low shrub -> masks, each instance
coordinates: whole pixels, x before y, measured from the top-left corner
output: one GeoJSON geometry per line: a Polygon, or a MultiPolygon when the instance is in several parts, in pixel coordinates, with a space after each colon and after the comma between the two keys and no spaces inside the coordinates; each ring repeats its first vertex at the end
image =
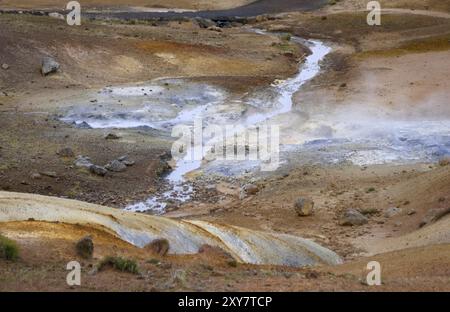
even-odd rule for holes
{"type": "Polygon", "coordinates": [[[134,274],[138,274],[139,270],[138,265],[136,261],[131,259],[127,259],[115,256],[106,256],[106,257],[102,259],[98,266],[98,271],[102,270],[105,266],[110,266],[117,270],[134,274]]]}
{"type": "Polygon", "coordinates": [[[16,243],[13,241],[1,235],[0,236],[0,258],[11,261],[14,261],[18,259],[19,255],[19,249],[16,243]]]}

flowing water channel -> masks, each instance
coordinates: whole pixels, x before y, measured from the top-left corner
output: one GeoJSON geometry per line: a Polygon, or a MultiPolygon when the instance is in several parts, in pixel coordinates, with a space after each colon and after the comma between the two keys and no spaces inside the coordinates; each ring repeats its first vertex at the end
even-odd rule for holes
{"type": "MultiPolygon", "coordinates": [[[[251,93],[239,96],[232,95],[220,87],[184,79],[163,79],[144,84],[112,87],[105,88],[97,94],[97,102],[90,106],[76,104],[68,111],[63,120],[77,124],[87,124],[93,128],[132,128],[145,127],[169,132],[177,125],[193,126],[195,120],[201,118],[203,125],[238,125],[245,129],[267,123],[284,123],[278,119],[293,115],[293,95],[300,90],[302,86],[320,73],[322,62],[331,49],[327,44],[318,40],[304,40],[296,36],[291,39],[308,47],[312,53],[300,64],[298,74],[286,80],[275,82],[262,90],[258,89],[251,93]]],[[[295,132],[298,138],[296,144],[281,144],[280,149],[283,162],[303,162],[337,163],[345,161],[358,165],[378,164],[394,162],[427,161],[440,156],[450,154],[450,129],[448,120],[389,120],[372,116],[363,112],[361,115],[349,113],[311,116],[300,124],[291,123],[289,133],[295,132]]],[[[222,161],[211,161],[206,166],[204,161],[192,159],[188,150],[185,157],[178,160],[174,169],[166,178],[168,189],[152,196],[145,201],[132,204],[124,209],[131,211],[148,212],[155,214],[163,214],[168,203],[173,201],[184,202],[190,199],[193,192],[193,186],[185,179],[185,175],[202,167],[207,172],[218,172],[231,175],[238,174],[245,170],[258,168],[258,162],[244,161],[229,163],[222,161]]],[[[267,35],[264,31],[255,30],[261,35],[267,35]]]]}

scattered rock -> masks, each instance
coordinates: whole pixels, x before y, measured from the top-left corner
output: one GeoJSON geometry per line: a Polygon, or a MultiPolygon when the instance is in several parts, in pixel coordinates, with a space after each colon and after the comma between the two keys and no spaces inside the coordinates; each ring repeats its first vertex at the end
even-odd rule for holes
{"type": "Polygon", "coordinates": [[[38,180],[42,178],[41,174],[37,173],[33,173],[30,175],[31,179],[36,180],[38,180]]]}
{"type": "Polygon", "coordinates": [[[129,166],[133,166],[135,163],[135,161],[129,160],[125,160],[121,162],[127,166],[127,167],[129,166]]]}
{"type": "Polygon", "coordinates": [[[113,133],[108,133],[105,137],[106,140],[116,140],[121,138],[117,135],[113,133]]]}
{"type": "Polygon", "coordinates": [[[250,184],[249,184],[242,186],[239,193],[239,197],[241,200],[246,198],[247,196],[251,195],[255,195],[259,190],[259,189],[256,185],[250,184]]]}
{"type": "Polygon", "coordinates": [[[75,161],[74,160],[74,165],[79,168],[85,168],[89,169],[93,164],[90,159],[89,157],[80,155],[80,157],[79,155],[75,161]]]}
{"type": "Polygon", "coordinates": [[[340,220],[339,224],[342,226],[354,226],[366,224],[369,220],[363,215],[361,213],[354,209],[348,209],[347,212],[346,210],[340,220]]]}
{"type": "Polygon", "coordinates": [[[211,26],[207,28],[208,30],[213,31],[219,32],[223,32],[222,28],[215,26],[211,26]]]}
{"type": "Polygon", "coordinates": [[[107,169],[104,167],[96,165],[92,165],[89,167],[89,171],[92,173],[103,177],[104,176],[107,174],[107,169]]]}
{"type": "Polygon", "coordinates": [[[450,214],[450,208],[434,208],[436,209],[431,209],[429,210],[420,224],[419,227],[422,227],[429,224],[436,222],[448,214],[450,214]]]}
{"type": "Polygon", "coordinates": [[[58,156],[63,157],[71,158],[75,156],[75,155],[72,149],[68,147],[67,147],[60,149],[57,153],[58,156]]]}
{"type": "Polygon", "coordinates": [[[121,172],[126,170],[127,166],[122,162],[118,160],[113,160],[113,161],[106,165],[105,168],[110,171],[115,172],[121,172]]]}
{"type": "Polygon", "coordinates": [[[57,62],[51,57],[45,57],[42,59],[41,68],[41,72],[43,76],[45,76],[51,73],[57,72],[59,70],[60,66],[61,65],[57,62]]]}
{"type": "Polygon", "coordinates": [[[384,215],[386,218],[390,218],[399,214],[403,211],[401,210],[403,209],[395,207],[391,207],[389,208],[385,211],[384,215]]]}
{"type": "Polygon", "coordinates": [[[89,259],[92,258],[94,250],[94,244],[91,236],[90,235],[82,238],[76,243],[76,248],[77,254],[81,257],[85,259],[89,259]]]}
{"type": "Polygon", "coordinates": [[[250,195],[254,195],[258,193],[259,191],[259,187],[253,184],[247,184],[243,186],[242,191],[246,193],[244,194],[250,195]]]}
{"type": "Polygon", "coordinates": [[[92,128],[87,122],[83,121],[83,122],[76,124],[75,125],[76,128],[81,129],[92,129],[92,128]]]}
{"type": "Polygon", "coordinates": [[[56,12],[52,12],[48,14],[49,17],[57,19],[65,20],[65,19],[64,15],[61,14],[56,12]]]}
{"type": "Polygon", "coordinates": [[[117,159],[117,160],[121,162],[127,166],[133,166],[135,163],[135,161],[131,160],[128,159],[128,156],[122,156],[117,159]]]}
{"type": "Polygon", "coordinates": [[[412,216],[412,215],[416,214],[416,211],[413,209],[412,209],[408,211],[407,214],[408,216],[412,216]]]}
{"type": "Polygon", "coordinates": [[[8,70],[9,69],[9,65],[5,63],[4,62],[1,66],[3,70],[8,70]]]}
{"type": "Polygon", "coordinates": [[[169,240],[162,238],[158,239],[154,239],[151,243],[147,244],[144,248],[154,254],[161,256],[165,256],[168,252],[170,248],[169,240]]]}
{"type": "Polygon", "coordinates": [[[212,20],[199,17],[198,16],[195,20],[199,27],[202,28],[206,29],[210,27],[216,26],[216,25],[212,20]]]}
{"type": "Polygon", "coordinates": [[[39,173],[41,174],[41,175],[53,178],[56,178],[57,177],[57,173],[52,171],[44,171],[39,173]]]}
{"type": "Polygon", "coordinates": [[[313,214],[314,208],[314,202],[310,199],[301,197],[296,200],[294,206],[295,210],[299,216],[309,216],[313,214]]]}

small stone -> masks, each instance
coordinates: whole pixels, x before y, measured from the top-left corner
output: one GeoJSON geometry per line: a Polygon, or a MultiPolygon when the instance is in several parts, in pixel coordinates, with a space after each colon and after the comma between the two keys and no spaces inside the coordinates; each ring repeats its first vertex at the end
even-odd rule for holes
{"type": "Polygon", "coordinates": [[[125,160],[121,162],[127,166],[133,166],[135,163],[135,161],[129,160],[125,160]]]}
{"type": "Polygon", "coordinates": [[[52,12],[48,14],[49,17],[57,19],[65,20],[65,19],[64,15],[61,14],[56,12],[52,12]]]}
{"type": "Polygon", "coordinates": [[[4,62],[1,66],[3,70],[8,70],[9,69],[9,65],[5,63],[4,62]]]}
{"type": "Polygon", "coordinates": [[[81,168],[85,168],[89,169],[93,164],[90,159],[89,157],[80,155],[80,157],[79,155],[75,161],[74,160],[74,165],[77,167],[81,168]]]}
{"type": "Polygon", "coordinates": [[[92,128],[87,122],[83,121],[83,122],[76,124],[75,125],[76,128],[81,129],[92,129],[92,128]]]}
{"type": "Polygon", "coordinates": [[[390,218],[399,214],[403,211],[401,210],[403,209],[395,207],[391,207],[389,208],[385,211],[384,215],[386,218],[390,218]]]}
{"type": "Polygon", "coordinates": [[[245,194],[250,195],[255,195],[259,190],[258,186],[257,186],[253,184],[246,184],[248,185],[244,185],[242,189],[245,193],[245,194]]]}
{"type": "Polygon", "coordinates": [[[199,17],[198,16],[195,20],[200,28],[202,28],[207,29],[205,28],[216,26],[215,22],[212,21],[212,20],[199,17]]]}
{"type": "Polygon", "coordinates": [[[96,165],[92,165],[89,167],[89,171],[92,173],[103,177],[104,176],[107,174],[107,169],[105,169],[105,167],[100,166],[96,165]]]}
{"type": "Polygon", "coordinates": [[[219,32],[223,32],[222,28],[215,26],[211,26],[207,28],[208,30],[213,31],[219,32]]]}
{"type": "Polygon", "coordinates": [[[76,248],[77,254],[81,257],[85,259],[89,259],[92,258],[94,250],[94,246],[93,241],[91,236],[85,236],[76,243],[76,248]]]}
{"type": "Polygon", "coordinates": [[[57,72],[59,70],[60,66],[61,65],[57,62],[51,57],[45,57],[42,59],[41,66],[41,72],[43,76],[45,76],[51,73],[57,72]]]}
{"type": "Polygon", "coordinates": [[[40,172],[40,174],[48,177],[55,178],[57,177],[57,173],[52,171],[42,171],[44,172],[40,172]]]}
{"type": "Polygon", "coordinates": [[[295,210],[299,216],[303,217],[312,215],[314,210],[314,203],[311,199],[305,198],[298,198],[295,202],[294,206],[295,210]]]}
{"type": "Polygon", "coordinates": [[[117,160],[113,160],[113,161],[106,165],[105,168],[110,171],[115,172],[121,172],[126,170],[127,166],[121,162],[117,160]]]}
{"type": "Polygon", "coordinates": [[[339,224],[342,226],[349,226],[362,225],[368,223],[368,219],[363,215],[361,213],[354,209],[348,209],[347,212],[346,210],[340,220],[339,224]]]}
{"type": "Polygon", "coordinates": [[[30,175],[31,179],[36,180],[38,180],[42,178],[42,175],[38,173],[33,173],[30,175]]]}
{"type": "Polygon", "coordinates": [[[413,209],[412,209],[408,211],[407,214],[408,216],[412,216],[412,215],[416,214],[416,211],[413,209]]]}

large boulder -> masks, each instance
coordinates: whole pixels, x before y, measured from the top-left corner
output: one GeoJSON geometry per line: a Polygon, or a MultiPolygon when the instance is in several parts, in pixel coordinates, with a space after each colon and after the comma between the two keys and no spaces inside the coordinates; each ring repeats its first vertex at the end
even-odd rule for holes
{"type": "Polygon", "coordinates": [[[50,57],[45,57],[42,59],[41,66],[41,72],[43,76],[45,76],[51,73],[57,72],[59,70],[60,66],[60,65],[54,58],[50,57]]]}
{"type": "Polygon", "coordinates": [[[368,223],[368,219],[362,214],[356,210],[354,209],[347,209],[349,210],[345,211],[340,220],[339,224],[343,226],[357,226],[362,225],[368,223]]]}
{"type": "Polygon", "coordinates": [[[314,203],[311,199],[300,197],[295,201],[294,208],[298,215],[303,217],[304,216],[309,216],[313,214],[314,208],[314,203]]]}

